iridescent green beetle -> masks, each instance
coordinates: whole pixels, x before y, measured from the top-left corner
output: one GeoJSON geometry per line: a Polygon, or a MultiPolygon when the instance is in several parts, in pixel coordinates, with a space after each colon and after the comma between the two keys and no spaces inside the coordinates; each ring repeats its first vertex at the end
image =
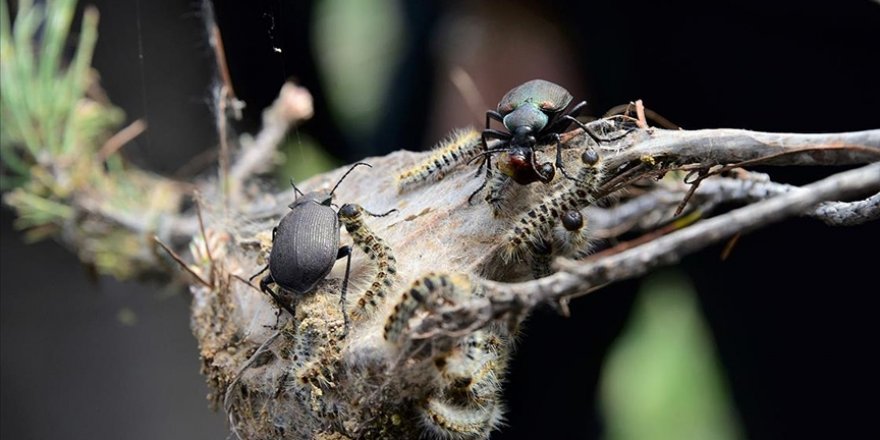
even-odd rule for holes
{"type": "MultiPolygon", "coordinates": [[[[575,117],[587,106],[586,100],[579,102],[566,113],[565,109],[572,103],[573,97],[565,88],[546,80],[536,79],[527,82],[511,90],[501,98],[496,110],[486,111],[486,127],[482,134],[483,151],[482,155],[485,159],[481,165],[487,167],[486,175],[488,179],[492,153],[507,153],[498,168],[518,183],[524,185],[539,181],[546,184],[554,178],[557,167],[568,179],[575,180],[563,169],[560,136],[572,123],[583,129],[595,142],[606,142],[616,139],[600,139],[575,117]],[[538,164],[535,160],[534,149],[538,144],[556,143],[556,159],[555,166],[549,162],[538,164]],[[489,127],[492,119],[503,123],[507,131],[497,130],[489,127]],[[503,140],[502,144],[490,149],[487,141],[492,138],[503,140]]],[[[472,194],[471,198],[485,187],[485,182],[472,194]]]]}

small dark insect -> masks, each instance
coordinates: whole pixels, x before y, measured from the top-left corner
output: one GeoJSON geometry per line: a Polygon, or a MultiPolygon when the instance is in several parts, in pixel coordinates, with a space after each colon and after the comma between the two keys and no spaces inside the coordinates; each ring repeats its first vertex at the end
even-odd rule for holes
{"type": "MultiPolygon", "coordinates": [[[[305,195],[291,182],[294,189],[299,196],[289,207],[291,211],[285,215],[273,230],[272,245],[267,266],[249,279],[252,280],[268,269],[270,273],[260,280],[260,289],[273,298],[277,305],[295,316],[294,306],[296,297],[308,294],[315,290],[318,283],[326,278],[337,260],[346,257],[347,259],[341,294],[341,303],[344,307],[349,278],[351,259],[351,246],[339,247],[340,237],[340,222],[338,214],[333,208],[332,203],[334,192],[347,175],[360,165],[371,166],[365,163],[355,163],[340,179],[329,193],[317,191],[305,195]],[[281,289],[276,293],[269,285],[274,283],[281,289]]],[[[343,306],[343,314],[346,334],[349,324],[349,319],[343,306]]],[[[384,216],[397,210],[393,209],[383,214],[370,214],[376,216],[384,216]]]]}
{"type": "Polygon", "coordinates": [[[524,185],[539,181],[546,184],[554,178],[556,169],[560,170],[567,179],[576,180],[563,169],[560,136],[571,124],[576,124],[597,143],[612,141],[625,136],[628,132],[616,138],[599,138],[575,117],[587,106],[586,101],[582,101],[573,106],[566,114],[565,110],[573,99],[572,95],[563,87],[548,81],[537,79],[527,82],[509,91],[499,102],[496,110],[489,110],[486,114],[486,127],[482,134],[483,154],[484,160],[480,167],[487,166],[486,177],[482,185],[470,195],[469,201],[485,187],[488,180],[492,154],[503,153],[499,160],[498,169],[518,183],[524,185]],[[552,143],[556,143],[556,158],[555,165],[548,162],[538,164],[535,159],[535,147],[540,144],[552,143]],[[492,119],[502,122],[507,131],[492,129],[490,125],[492,119]],[[490,149],[487,144],[490,137],[504,141],[501,145],[490,149]]]}

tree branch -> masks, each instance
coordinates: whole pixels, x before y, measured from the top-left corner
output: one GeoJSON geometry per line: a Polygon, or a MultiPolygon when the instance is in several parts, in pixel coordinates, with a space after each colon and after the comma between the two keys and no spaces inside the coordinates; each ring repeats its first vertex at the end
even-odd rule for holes
{"type": "MultiPolygon", "coordinates": [[[[880,190],[880,162],[857,169],[840,173],[796,190],[789,190],[780,195],[702,222],[633,248],[617,253],[601,253],[582,261],[562,259],[556,260],[561,272],[541,279],[517,283],[485,281],[485,287],[489,293],[486,298],[473,299],[468,302],[444,308],[424,318],[417,328],[416,333],[423,336],[441,332],[456,333],[477,329],[496,319],[522,315],[540,303],[552,303],[615,282],[639,276],[657,267],[676,263],[684,256],[736,234],[750,231],[793,215],[816,211],[815,205],[828,199],[845,199],[864,192],[880,190]]],[[[877,194],[869,199],[876,206],[877,194]]]]}
{"type": "Polygon", "coordinates": [[[263,125],[256,138],[242,142],[242,152],[230,169],[229,181],[243,183],[256,174],[268,171],[272,168],[273,163],[272,158],[277,148],[282,142],[289,129],[297,124],[310,118],[314,114],[312,98],[307,90],[288,81],[283,86],[277,99],[263,113],[262,117],[263,125]]]}
{"type": "MultiPolygon", "coordinates": [[[[597,237],[604,238],[615,237],[634,229],[645,230],[674,219],[673,211],[688,192],[688,186],[679,182],[658,185],[658,187],[610,208],[590,207],[586,210],[587,217],[591,219],[593,232],[597,237]]],[[[725,203],[746,203],[762,200],[800,189],[796,186],[769,181],[769,176],[761,174],[761,179],[754,178],[757,173],[749,173],[749,179],[717,177],[705,179],[690,202],[704,215],[714,210],[716,206],[725,203]]],[[[824,202],[809,210],[805,211],[802,215],[816,218],[831,226],[852,226],[880,218],[880,194],[864,200],[852,202],[824,202]]]]}
{"type": "Polygon", "coordinates": [[[835,226],[851,226],[860,224],[879,219],[880,217],[880,192],[866,199],[855,202],[828,202],[821,204],[808,214],[818,218],[828,225],[835,226]]]}
{"type": "Polygon", "coordinates": [[[690,131],[680,130],[676,131],[653,128],[646,130],[639,130],[618,153],[611,156],[607,163],[610,169],[648,157],[657,161],[666,160],[679,164],[694,163],[706,165],[741,163],[771,165],[846,165],[859,164],[880,160],[880,129],[845,133],[818,134],[773,133],[731,129],[710,129],[690,131]]]}

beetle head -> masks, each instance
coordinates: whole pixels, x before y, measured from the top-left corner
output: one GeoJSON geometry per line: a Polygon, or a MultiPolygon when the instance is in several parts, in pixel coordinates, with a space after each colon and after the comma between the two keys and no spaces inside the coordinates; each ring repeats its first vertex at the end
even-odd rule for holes
{"type": "Polygon", "coordinates": [[[299,197],[297,197],[295,201],[288,205],[289,209],[294,209],[298,206],[301,206],[310,203],[314,203],[328,206],[332,200],[332,195],[325,192],[316,191],[304,194],[299,197]]]}
{"type": "Polygon", "coordinates": [[[537,142],[535,136],[531,133],[533,133],[532,127],[526,126],[520,126],[513,130],[512,137],[510,143],[516,146],[529,149],[534,148],[537,142]]]}
{"type": "Polygon", "coordinates": [[[336,190],[345,178],[358,166],[366,166],[371,168],[372,166],[366,163],[359,162],[352,165],[337,182],[330,192],[322,191],[317,191],[304,194],[293,184],[293,180],[291,178],[291,184],[300,196],[294,202],[289,205],[289,209],[293,209],[297,206],[312,202],[325,206],[331,206],[332,204],[333,196],[336,190]]]}

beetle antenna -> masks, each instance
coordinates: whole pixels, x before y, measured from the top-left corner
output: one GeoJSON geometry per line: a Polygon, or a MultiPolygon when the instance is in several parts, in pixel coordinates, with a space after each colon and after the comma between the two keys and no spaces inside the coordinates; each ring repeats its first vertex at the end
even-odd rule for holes
{"type": "Polygon", "coordinates": [[[332,196],[335,191],[344,179],[357,167],[363,165],[372,168],[370,164],[362,162],[358,162],[358,163],[353,164],[351,168],[341,177],[337,183],[333,188],[330,193],[330,197],[332,198],[332,196]]]}
{"type": "Polygon", "coordinates": [[[299,196],[303,196],[304,195],[297,187],[294,182],[293,178],[291,178],[290,181],[291,186],[292,186],[295,191],[299,196]]]}
{"type": "Polygon", "coordinates": [[[482,152],[469,159],[468,163],[470,163],[478,159],[479,158],[490,155],[495,153],[511,151],[514,148],[496,148],[498,149],[493,149],[482,152]]]}
{"type": "Polygon", "coordinates": [[[373,213],[364,209],[363,210],[364,212],[369,215],[373,217],[384,217],[391,214],[391,213],[398,212],[398,209],[392,209],[384,213],[379,214],[373,213]]]}

